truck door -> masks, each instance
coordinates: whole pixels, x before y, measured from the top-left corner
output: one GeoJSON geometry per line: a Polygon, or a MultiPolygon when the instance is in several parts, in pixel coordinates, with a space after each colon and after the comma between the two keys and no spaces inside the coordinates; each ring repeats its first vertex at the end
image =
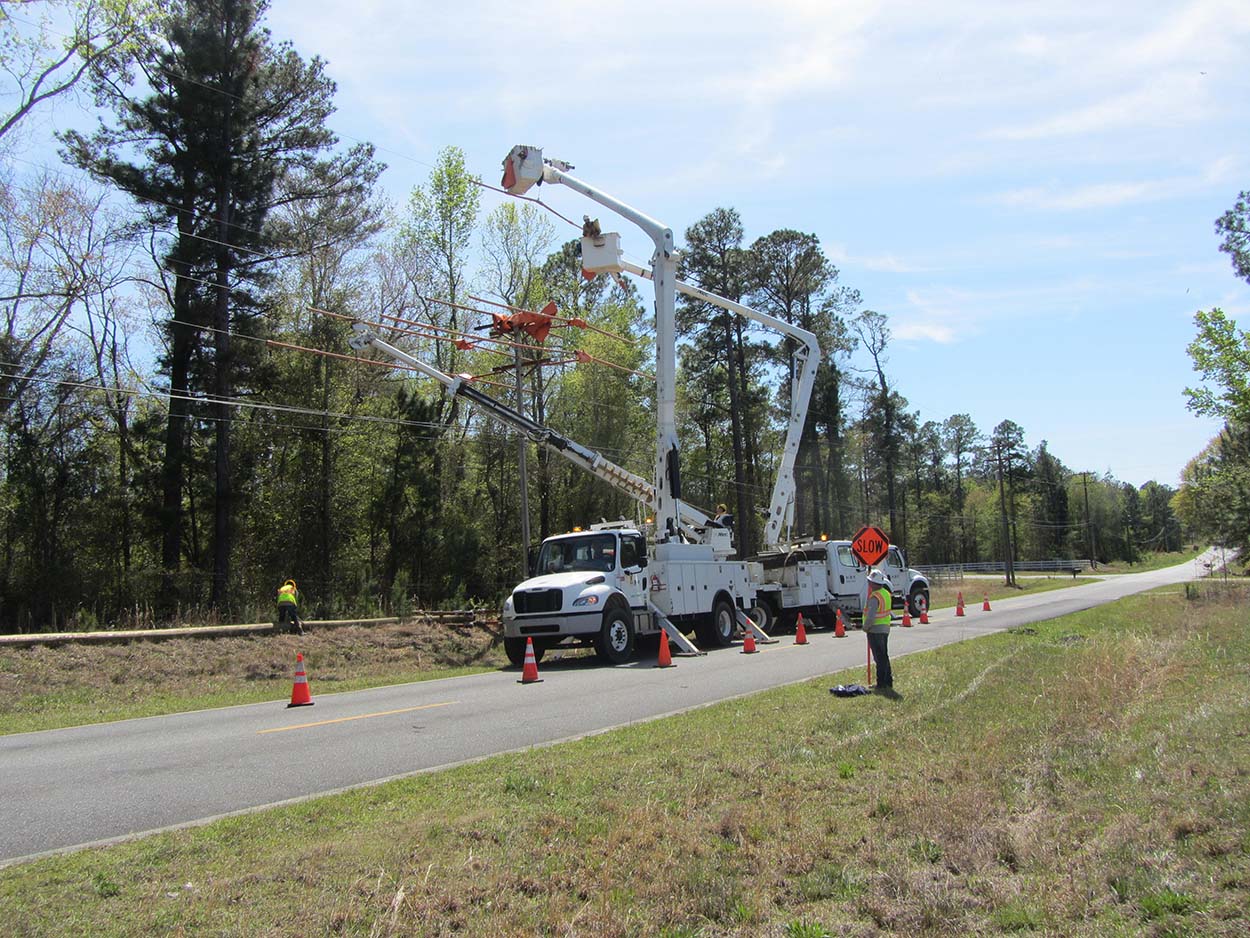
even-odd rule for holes
{"type": "Polygon", "coordinates": [[[901,604],[898,600],[905,597],[908,586],[907,570],[899,547],[891,546],[888,551],[887,556],[880,566],[890,579],[896,607],[901,604]]]}
{"type": "Polygon", "coordinates": [[[647,563],[645,539],[641,535],[623,534],[620,539],[620,564],[622,572],[621,586],[631,606],[636,612],[646,607],[647,563]]]}
{"type": "Polygon", "coordinates": [[[835,597],[839,604],[851,609],[861,609],[866,588],[866,571],[858,563],[853,554],[849,544],[839,544],[836,548],[836,561],[832,585],[835,597]]]}

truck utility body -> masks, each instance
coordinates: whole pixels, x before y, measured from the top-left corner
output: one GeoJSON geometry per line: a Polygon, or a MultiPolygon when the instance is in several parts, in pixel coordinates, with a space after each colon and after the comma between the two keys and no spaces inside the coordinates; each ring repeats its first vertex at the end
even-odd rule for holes
{"type": "MultiPolygon", "coordinates": [[[[858,562],[847,539],[806,542],[757,555],[751,566],[756,595],[751,614],[765,631],[779,625],[793,627],[799,613],[804,615],[805,623],[833,627],[835,614],[840,610],[845,618],[855,620],[861,618],[867,593],[867,568],[858,562]]],[[[907,607],[911,615],[917,616],[929,607],[929,582],[921,573],[907,567],[904,553],[899,547],[891,545],[885,558],[878,566],[890,580],[894,609],[907,607]]]]}

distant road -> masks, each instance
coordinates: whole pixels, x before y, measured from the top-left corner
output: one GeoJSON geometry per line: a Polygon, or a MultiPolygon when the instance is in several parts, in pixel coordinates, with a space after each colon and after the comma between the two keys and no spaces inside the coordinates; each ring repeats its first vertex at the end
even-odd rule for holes
{"type": "MultiPolygon", "coordinates": [[[[480,759],[487,756],[570,739],[849,668],[865,663],[865,641],[857,631],[840,640],[820,631],[807,646],[795,646],[789,635],[753,656],[742,655],[738,646],[695,658],[677,658],[675,669],[653,669],[654,658],[614,668],[584,658],[542,662],[538,684],[520,685],[514,670],[336,694],[318,695],[316,634],[308,636],[309,675],[315,706],[287,710],[283,701],[0,737],[0,865],[55,851],[102,843],[480,759]]],[[[963,619],[947,608],[937,612],[928,626],[892,632],[892,658],[1075,612],[1159,586],[1182,582],[1205,574],[1205,556],[1182,565],[994,603],[988,614],[974,602],[963,619]]],[[[899,668],[900,687],[906,692],[906,665],[899,668]]]]}

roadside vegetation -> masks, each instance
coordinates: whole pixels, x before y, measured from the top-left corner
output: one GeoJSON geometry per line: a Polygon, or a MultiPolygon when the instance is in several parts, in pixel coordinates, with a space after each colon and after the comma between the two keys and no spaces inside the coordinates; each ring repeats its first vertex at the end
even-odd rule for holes
{"type": "Polygon", "coordinates": [[[458,626],[421,619],[382,624],[313,629],[303,636],[280,634],[224,638],[183,638],[125,643],[0,649],[0,734],[21,732],[289,698],[297,653],[304,653],[314,694],[447,677],[507,666],[494,620],[458,626]]]}
{"type": "Polygon", "coordinates": [[[1161,592],[898,660],[895,673],[902,700],[832,698],[829,684],[860,679],[859,669],[574,742],[145,839],[0,870],[0,903],[10,935],[477,935],[664,936],[668,938],[921,935],[1243,936],[1250,922],[1250,592],[1205,584],[1182,593],[1161,592]]]}

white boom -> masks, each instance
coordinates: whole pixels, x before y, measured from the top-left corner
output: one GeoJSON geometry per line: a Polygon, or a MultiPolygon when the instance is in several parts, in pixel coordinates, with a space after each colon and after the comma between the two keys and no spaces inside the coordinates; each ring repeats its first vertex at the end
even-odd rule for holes
{"type": "MultiPolygon", "coordinates": [[[[707,302],[754,321],[791,337],[799,343],[795,351],[795,371],[792,381],[790,400],[790,416],[780,464],[773,491],[764,532],[764,545],[769,548],[777,547],[782,541],[782,534],[793,522],[795,489],[794,468],[810,402],[816,372],[820,359],[819,345],[815,334],[777,318],[678,280],[675,288],[684,295],[707,302]]],[[[650,279],[650,272],[620,258],[620,268],[637,276],[650,279]]]]}
{"type": "Polygon", "coordinates": [[[561,161],[543,159],[541,148],[520,145],[512,148],[504,162],[504,189],[519,196],[538,183],[561,184],[573,189],[637,225],[653,240],[656,249],[651,261],[655,293],[657,445],[656,449],[654,505],[657,543],[676,539],[681,513],[681,483],[675,411],[676,383],[675,288],[677,260],[671,228],[569,174],[570,165],[561,161]]]}
{"type": "Polygon", "coordinates": [[[669,511],[675,519],[684,514],[680,506],[681,490],[675,418],[675,291],[708,302],[776,330],[796,340],[795,371],[792,377],[790,418],[764,533],[764,544],[770,548],[780,544],[783,532],[792,524],[795,492],[794,467],[820,357],[818,341],[811,332],[676,279],[676,260],[672,229],[568,174],[569,164],[543,158],[541,148],[520,145],[513,147],[504,161],[504,189],[517,196],[544,182],[569,186],[636,224],[653,239],[656,247],[650,271],[622,259],[617,234],[595,236],[583,231],[583,267],[589,271],[626,271],[653,281],[655,290],[657,410],[656,515],[658,531],[668,530],[669,511]],[[591,256],[603,263],[587,262],[591,256]]]}

